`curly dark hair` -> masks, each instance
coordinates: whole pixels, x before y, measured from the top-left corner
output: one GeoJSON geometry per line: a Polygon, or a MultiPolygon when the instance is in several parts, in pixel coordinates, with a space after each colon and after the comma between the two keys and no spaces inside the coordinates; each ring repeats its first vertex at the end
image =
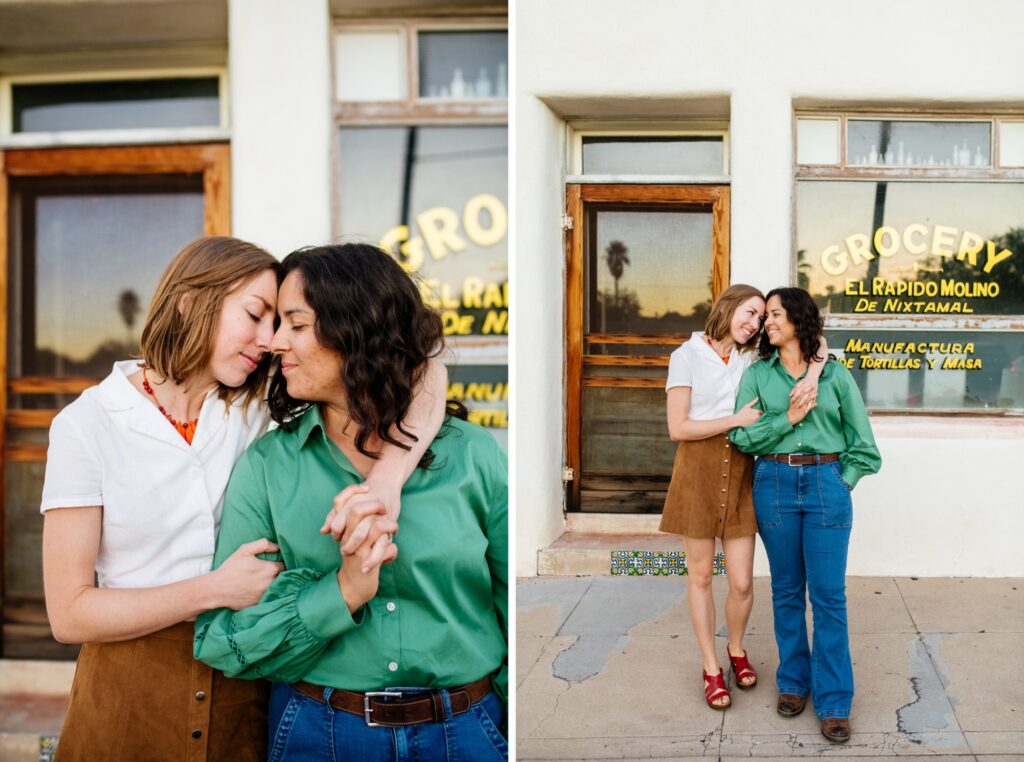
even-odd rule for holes
{"type": "MultiPolygon", "coordinates": [[[[439,355],[445,349],[441,317],[425,305],[417,286],[394,259],[382,250],[369,244],[349,243],[298,249],[282,260],[278,273],[279,286],[290,273],[300,273],[302,294],[315,314],[314,334],[321,345],[339,353],[343,359],[339,372],[346,393],[348,413],[356,426],[355,445],[360,452],[375,459],[379,455],[367,448],[371,436],[407,450],[411,447],[396,437],[396,431],[416,442],[417,438],[403,425],[416,389],[425,374],[428,359],[439,355]]],[[[284,376],[278,365],[269,387],[268,404],[273,419],[288,429],[313,403],[289,397],[284,376]]],[[[448,402],[448,414],[465,419],[467,410],[459,404],[448,402]]],[[[425,468],[433,464],[434,454],[428,449],[418,465],[425,468]]]]}
{"type": "MultiPolygon", "coordinates": [[[[783,287],[771,290],[766,296],[766,302],[774,296],[778,296],[790,322],[795,326],[795,330],[799,343],[802,357],[808,362],[820,360],[819,352],[824,323],[817,305],[806,290],[794,287],[783,287]]],[[[776,348],[770,342],[766,331],[762,331],[758,351],[760,359],[768,359],[776,348]]]]}

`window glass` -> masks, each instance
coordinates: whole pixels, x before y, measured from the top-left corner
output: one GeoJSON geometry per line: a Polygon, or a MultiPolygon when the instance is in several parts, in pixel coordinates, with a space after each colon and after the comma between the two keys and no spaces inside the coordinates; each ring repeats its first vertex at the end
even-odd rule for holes
{"type": "Polygon", "coordinates": [[[724,175],[724,143],[721,137],[708,136],[694,137],[668,136],[582,136],[582,172],[587,174],[635,175],[724,175]]]}
{"type": "Polygon", "coordinates": [[[469,420],[490,429],[499,442],[507,449],[508,435],[508,371],[506,365],[459,365],[449,367],[448,399],[463,403],[469,410],[469,420]]]}
{"type": "Polygon", "coordinates": [[[337,98],[343,101],[383,101],[404,100],[406,96],[406,73],[405,36],[401,29],[375,29],[371,30],[356,30],[339,32],[336,37],[335,74],[337,98]],[[372,60],[373,66],[365,65],[372,60]]]}
{"type": "Polygon", "coordinates": [[[634,205],[594,205],[588,207],[585,247],[587,281],[585,288],[585,334],[629,334],[650,335],[687,333],[702,328],[710,308],[712,259],[712,217],[711,210],[634,205]]]}
{"type": "Polygon", "coordinates": [[[982,167],[991,166],[991,123],[987,121],[966,122],[870,120],[850,119],[848,125],[847,164],[857,166],[877,166],[982,167]]]}
{"type": "Polygon", "coordinates": [[[170,128],[216,126],[220,125],[219,83],[217,77],[189,78],[13,85],[13,132],[26,132],[136,128],[170,128]]]}
{"type": "Polygon", "coordinates": [[[1024,315],[1024,183],[870,181],[802,181],[797,182],[797,284],[809,290],[826,313],[906,315],[1024,315]]]}
{"type": "Polygon", "coordinates": [[[508,93],[507,62],[508,34],[503,30],[489,31],[426,31],[418,33],[420,97],[450,99],[477,99],[506,98],[508,93]]]}
{"type": "Polygon", "coordinates": [[[868,407],[883,409],[922,408],[937,409],[966,409],[983,408],[1024,409],[1024,333],[993,331],[871,330],[825,330],[831,353],[844,360],[857,382],[868,407]]]}
{"type": "Polygon", "coordinates": [[[20,255],[12,259],[12,286],[10,290],[9,356],[10,376],[105,376],[113,363],[138,352],[140,333],[158,278],[172,257],[185,243],[203,235],[204,212],[202,178],[183,177],[134,178],[86,177],[69,180],[17,181],[13,187],[22,211],[20,255]]]}
{"type": "Polygon", "coordinates": [[[340,132],[340,226],[344,238],[369,240],[392,252],[419,282],[428,302],[441,312],[448,336],[507,336],[507,127],[495,127],[399,127],[343,128],[340,132]]]}
{"type": "Polygon", "coordinates": [[[840,161],[840,119],[797,119],[797,163],[801,164],[824,165],[838,165],[840,161]]]}

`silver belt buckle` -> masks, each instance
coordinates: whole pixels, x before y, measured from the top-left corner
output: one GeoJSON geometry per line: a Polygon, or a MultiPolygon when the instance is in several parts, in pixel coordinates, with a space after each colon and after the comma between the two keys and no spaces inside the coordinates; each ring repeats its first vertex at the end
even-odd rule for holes
{"type": "Polygon", "coordinates": [[[370,705],[371,698],[378,697],[392,697],[401,698],[404,694],[399,691],[391,691],[385,690],[383,691],[373,691],[364,693],[364,719],[368,727],[381,727],[381,723],[376,723],[371,720],[371,714],[373,710],[370,705]]]}
{"type": "Polygon", "coordinates": [[[799,467],[801,464],[793,464],[792,459],[793,455],[798,455],[796,456],[801,457],[804,455],[800,453],[791,453],[787,455],[787,464],[791,467],[799,467]]]}

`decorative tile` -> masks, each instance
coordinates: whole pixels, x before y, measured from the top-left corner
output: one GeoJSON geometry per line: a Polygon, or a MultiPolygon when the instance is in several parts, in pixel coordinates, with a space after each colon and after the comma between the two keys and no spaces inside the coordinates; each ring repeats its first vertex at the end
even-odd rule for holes
{"type": "Polygon", "coordinates": [[[40,736],[39,741],[39,762],[53,762],[57,746],[58,736],[40,736]]]}
{"type": "MultiPolygon", "coordinates": [[[[614,576],[679,576],[688,574],[684,551],[639,551],[617,550],[611,552],[611,562],[610,573],[614,576]]],[[[713,560],[713,575],[726,575],[724,555],[718,552],[713,560]]]]}

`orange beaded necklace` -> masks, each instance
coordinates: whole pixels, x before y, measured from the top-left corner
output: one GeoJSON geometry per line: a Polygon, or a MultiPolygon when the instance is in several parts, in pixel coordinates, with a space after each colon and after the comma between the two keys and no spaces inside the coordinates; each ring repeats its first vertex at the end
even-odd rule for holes
{"type": "Polygon", "coordinates": [[[150,395],[157,406],[161,414],[172,424],[175,429],[185,440],[191,446],[198,423],[198,417],[186,422],[180,422],[170,415],[160,403],[154,392],[146,374],[146,368],[143,366],[143,389],[150,395]]]}

